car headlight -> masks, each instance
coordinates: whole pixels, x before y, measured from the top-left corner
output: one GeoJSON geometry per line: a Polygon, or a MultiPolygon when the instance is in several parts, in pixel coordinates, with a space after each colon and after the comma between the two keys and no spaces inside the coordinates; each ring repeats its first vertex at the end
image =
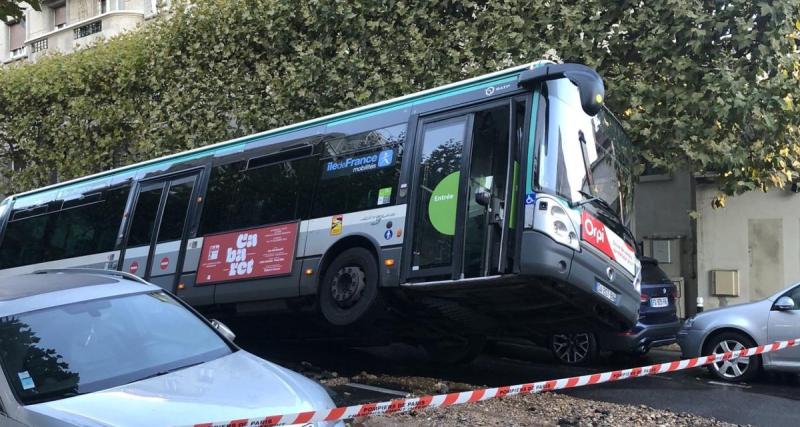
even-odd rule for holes
{"type": "Polygon", "coordinates": [[[547,197],[542,197],[536,200],[537,209],[534,218],[533,228],[548,235],[557,242],[576,250],[580,250],[580,241],[574,225],[568,213],[564,207],[554,199],[547,197]]]}
{"type": "Polygon", "coordinates": [[[694,325],[696,318],[696,316],[692,316],[688,318],[687,318],[684,323],[683,325],[683,329],[690,329],[694,325]]]}

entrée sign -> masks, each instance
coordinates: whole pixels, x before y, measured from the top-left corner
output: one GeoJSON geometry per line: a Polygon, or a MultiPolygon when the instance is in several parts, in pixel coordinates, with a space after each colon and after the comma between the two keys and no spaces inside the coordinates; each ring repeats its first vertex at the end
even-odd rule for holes
{"type": "Polygon", "coordinates": [[[291,274],[294,257],[298,230],[298,222],[258,228],[228,233],[205,236],[197,276],[196,284],[204,284],[291,274]]]}

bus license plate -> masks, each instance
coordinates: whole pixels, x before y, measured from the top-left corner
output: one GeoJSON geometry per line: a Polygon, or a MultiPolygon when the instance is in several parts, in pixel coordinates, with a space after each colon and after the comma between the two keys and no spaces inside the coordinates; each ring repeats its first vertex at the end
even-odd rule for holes
{"type": "Polygon", "coordinates": [[[650,303],[651,307],[656,308],[658,308],[667,307],[669,303],[667,297],[659,297],[657,298],[651,298],[650,303]]]}
{"type": "Polygon", "coordinates": [[[595,290],[598,293],[612,302],[617,303],[617,294],[613,291],[607,287],[600,283],[596,283],[595,290]]]}

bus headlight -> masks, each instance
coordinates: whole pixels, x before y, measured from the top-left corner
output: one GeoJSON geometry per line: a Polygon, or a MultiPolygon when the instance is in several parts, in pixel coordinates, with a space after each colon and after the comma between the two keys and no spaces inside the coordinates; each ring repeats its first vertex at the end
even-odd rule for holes
{"type": "Polygon", "coordinates": [[[636,291],[640,293],[641,296],[641,284],[642,280],[641,275],[641,262],[637,260],[636,265],[636,273],[633,281],[633,285],[636,291]]]}
{"type": "Polygon", "coordinates": [[[534,229],[543,232],[552,238],[557,242],[576,250],[580,250],[580,242],[575,227],[566,210],[558,203],[554,200],[547,198],[540,198],[536,204],[538,208],[534,217],[534,229]]]}

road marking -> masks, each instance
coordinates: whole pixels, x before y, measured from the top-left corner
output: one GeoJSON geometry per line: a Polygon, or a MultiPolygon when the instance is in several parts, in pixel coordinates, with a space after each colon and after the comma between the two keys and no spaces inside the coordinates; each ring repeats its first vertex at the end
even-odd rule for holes
{"type": "Polygon", "coordinates": [[[389,395],[393,395],[405,397],[409,395],[409,393],[385,388],[355,383],[349,383],[344,386],[360,389],[372,391],[389,395]]]}
{"type": "Polygon", "coordinates": [[[731,387],[735,387],[747,389],[751,388],[751,386],[744,384],[728,383],[724,382],[712,381],[708,381],[709,384],[722,386],[731,387]]]}

